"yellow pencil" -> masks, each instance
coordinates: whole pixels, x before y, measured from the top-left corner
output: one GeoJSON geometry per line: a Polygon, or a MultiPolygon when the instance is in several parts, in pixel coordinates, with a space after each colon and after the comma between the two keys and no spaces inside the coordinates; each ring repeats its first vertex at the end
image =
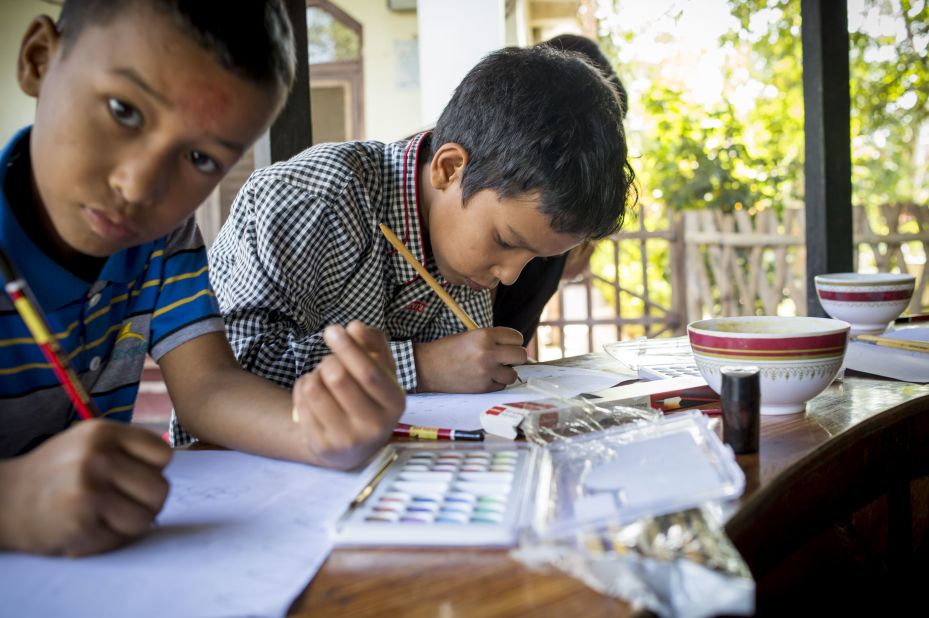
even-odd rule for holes
{"type": "Polygon", "coordinates": [[[900,339],[873,335],[858,335],[851,338],[854,340],[881,346],[925,353],[929,353],[929,342],[900,339]]]}
{"type": "Polygon", "coordinates": [[[469,331],[478,330],[478,326],[430,274],[420,262],[412,255],[408,249],[389,227],[382,223],[378,227],[390,243],[416,271],[420,276],[438,295],[445,304],[459,319],[469,331]]]}

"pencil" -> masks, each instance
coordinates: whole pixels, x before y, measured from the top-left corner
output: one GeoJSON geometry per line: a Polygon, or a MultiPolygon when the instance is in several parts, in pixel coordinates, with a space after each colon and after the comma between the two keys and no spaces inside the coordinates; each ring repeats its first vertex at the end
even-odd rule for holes
{"type": "Polygon", "coordinates": [[[32,301],[32,295],[24,278],[18,275],[12,263],[0,248],[0,273],[4,280],[4,286],[14,305],[38,346],[51,366],[54,373],[68,395],[79,416],[86,421],[99,415],[90,396],[68,363],[37,304],[32,301]]]}
{"type": "Polygon", "coordinates": [[[478,326],[430,274],[420,262],[414,257],[403,243],[387,225],[380,223],[379,227],[384,236],[390,243],[415,270],[420,276],[438,295],[448,308],[453,312],[469,331],[478,330],[478,326]]]}
{"type": "Polygon", "coordinates": [[[900,339],[873,335],[859,335],[852,337],[852,340],[879,346],[919,352],[929,353],[929,342],[900,339]]]}

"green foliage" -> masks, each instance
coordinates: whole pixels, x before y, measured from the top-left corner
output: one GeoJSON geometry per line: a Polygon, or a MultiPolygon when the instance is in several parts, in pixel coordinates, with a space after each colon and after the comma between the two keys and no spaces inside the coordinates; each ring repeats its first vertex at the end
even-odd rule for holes
{"type": "MultiPolygon", "coordinates": [[[[910,202],[925,203],[928,196],[925,182],[926,164],[919,154],[919,133],[929,117],[929,67],[926,48],[929,41],[929,9],[924,1],[914,7],[910,0],[860,0],[850,3],[849,57],[853,178],[853,198],[856,203],[873,208],[880,204],[910,202]]],[[[726,42],[741,46],[750,56],[750,74],[759,82],[773,85],[784,97],[770,100],[759,99],[750,116],[750,123],[768,129],[768,133],[777,138],[768,157],[773,162],[786,155],[794,161],[788,170],[794,178],[802,178],[800,165],[803,141],[802,108],[802,78],[799,0],[729,0],[732,12],[742,27],[724,38],[726,42]],[[787,100],[794,102],[789,105],[796,113],[784,113],[787,100]],[[759,15],[771,17],[761,28],[759,15]]],[[[789,194],[802,200],[802,185],[796,181],[789,194]]]]}
{"type": "MultiPolygon", "coordinates": [[[[629,70],[644,73],[651,82],[633,113],[641,109],[644,132],[637,136],[641,160],[637,169],[644,189],[674,210],[711,207],[727,211],[737,208],[777,208],[803,202],[803,108],[800,0],[729,0],[730,11],[739,24],[719,41],[727,59],[721,69],[725,79],[721,98],[709,104],[699,104],[682,85],[667,81],[661,66],[626,66],[619,73],[626,76],[629,70]]],[[[929,61],[926,56],[929,39],[929,3],[906,0],[856,0],[850,5],[850,85],[852,101],[852,145],[854,198],[856,203],[870,205],[913,201],[924,204],[928,198],[926,156],[919,152],[919,136],[929,121],[929,61]]],[[[612,30],[601,42],[614,59],[620,45],[636,46],[636,32],[612,30]]]]}
{"type": "MultiPolygon", "coordinates": [[[[736,25],[719,40],[721,91],[716,97],[699,99],[687,84],[687,71],[675,70],[675,61],[692,68],[695,52],[683,49],[661,61],[633,51],[656,42],[672,46],[687,38],[673,25],[661,31],[650,24],[628,24],[616,19],[621,7],[637,0],[612,0],[612,12],[604,10],[599,43],[632,94],[627,131],[642,198],[640,213],[649,212],[650,229],[667,228],[667,220],[655,225],[658,212],[705,208],[754,211],[803,205],[804,123],[800,0],[727,0],[736,25]]],[[[853,200],[874,213],[880,204],[929,203],[929,0],[849,0],[850,47],[849,51],[853,200]]],[[[643,277],[641,247],[631,238],[616,245],[604,242],[593,255],[590,265],[604,299],[611,300],[616,282],[632,294],[621,292],[616,302],[621,317],[660,314],[636,297],[647,287],[654,302],[670,307],[670,262],[666,242],[651,243],[647,248],[648,280],[643,277]]],[[[701,11],[701,2],[676,3],[664,16],[683,23],[683,11],[701,11]]],[[[774,277],[774,258],[766,255],[764,267],[769,277],[774,277]]],[[[915,231],[916,223],[910,220],[899,231],[915,231]]],[[[879,217],[871,216],[872,227],[880,233],[879,217]]],[[[627,231],[642,222],[630,216],[627,231]]]]}
{"type": "Polygon", "coordinates": [[[308,7],[307,13],[309,57],[312,64],[357,60],[360,54],[358,35],[350,28],[338,20],[330,13],[321,8],[315,7],[308,7]]]}

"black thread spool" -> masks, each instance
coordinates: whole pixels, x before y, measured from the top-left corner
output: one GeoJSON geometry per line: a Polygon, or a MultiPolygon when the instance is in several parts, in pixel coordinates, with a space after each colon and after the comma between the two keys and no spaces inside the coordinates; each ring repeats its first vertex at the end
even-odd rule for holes
{"type": "Polygon", "coordinates": [[[756,366],[726,366],[721,368],[721,409],[723,420],[723,441],[730,446],[736,454],[755,453],[759,448],[760,412],[760,369],[756,366]]]}

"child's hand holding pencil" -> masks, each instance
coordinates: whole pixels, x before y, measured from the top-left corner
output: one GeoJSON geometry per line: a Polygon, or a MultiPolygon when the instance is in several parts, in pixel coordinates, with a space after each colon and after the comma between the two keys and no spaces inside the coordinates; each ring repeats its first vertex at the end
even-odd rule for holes
{"type": "Polygon", "coordinates": [[[417,391],[422,392],[472,393],[498,391],[520,379],[513,367],[528,363],[528,353],[524,347],[522,334],[513,329],[502,327],[480,329],[474,321],[442,287],[386,224],[380,224],[379,228],[388,241],[430,287],[465,326],[466,332],[430,342],[414,344],[414,353],[417,370],[417,391]]]}
{"type": "Polygon", "coordinates": [[[502,389],[518,380],[518,375],[514,367],[527,363],[527,351],[522,345],[522,334],[515,330],[504,327],[495,327],[461,333],[426,343],[414,344],[414,355],[416,360],[418,392],[468,393],[489,392],[502,389]]]}
{"type": "Polygon", "coordinates": [[[0,494],[7,506],[0,515],[0,549],[52,555],[79,556],[107,551],[119,547],[149,530],[168,494],[168,483],[161,472],[172,457],[172,450],[159,436],[145,429],[104,420],[93,420],[79,423],[49,439],[27,454],[0,462],[0,494]]]}

